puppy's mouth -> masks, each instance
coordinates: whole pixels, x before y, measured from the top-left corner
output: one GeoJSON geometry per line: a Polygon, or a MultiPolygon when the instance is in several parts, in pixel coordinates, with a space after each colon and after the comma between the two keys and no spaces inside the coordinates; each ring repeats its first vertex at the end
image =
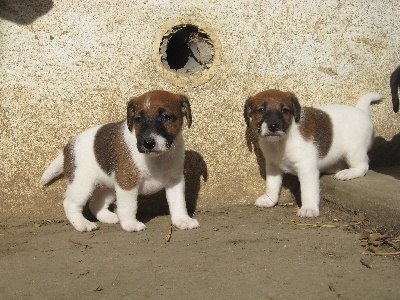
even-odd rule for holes
{"type": "Polygon", "coordinates": [[[146,149],[148,148],[138,146],[138,150],[140,153],[152,155],[156,155],[166,152],[170,149],[170,147],[165,149],[146,149]]]}
{"type": "Polygon", "coordinates": [[[279,131],[281,132],[272,132],[264,134],[260,134],[260,136],[268,141],[273,142],[278,141],[284,138],[285,134],[283,131],[279,131]]]}
{"type": "Polygon", "coordinates": [[[149,154],[156,155],[166,151],[167,150],[150,150],[143,147],[138,147],[139,152],[145,154],[149,154]]]}
{"type": "Polygon", "coordinates": [[[285,133],[282,131],[280,131],[274,132],[269,131],[265,133],[261,133],[260,135],[266,137],[280,137],[284,135],[285,133]]]}

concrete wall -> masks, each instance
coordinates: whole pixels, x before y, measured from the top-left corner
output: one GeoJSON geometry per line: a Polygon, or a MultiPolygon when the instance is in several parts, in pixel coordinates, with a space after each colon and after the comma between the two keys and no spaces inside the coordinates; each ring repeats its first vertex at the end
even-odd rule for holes
{"type": "Polygon", "coordinates": [[[62,216],[62,197],[65,181],[61,180],[43,191],[37,185],[43,171],[70,138],[89,126],[124,119],[126,99],[153,89],[163,89],[188,94],[192,104],[193,126],[185,131],[189,160],[186,172],[189,177],[193,201],[197,201],[197,207],[250,203],[263,191],[264,186],[255,157],[247,148],[242,113],[244,101],[250,95],[267,88],[275,88],[293,91],[304,105],[316,105],[328,103],[345,103],[353,105],[359,96],[367,92],[378,92],[385,96],[384,102],[372,108],[372,117],[375,124],[379,147],[374,149],[372,156],[373,163],[393,163],[400,153],[398,140],[400,128],[400,116],[392,113],[388,83],[390,74],[400,63],[400,10],[398,0],[258,1],[200,1],[196,0],[172,1],[134,1],[130,0],[100,1],[41,0],[37,1],[5,0],[0,3],[0,62],[1,66],[0,109],[1,146],[0,150],[1,194],[0,208],[2,216],[62,216]],[[159,42],[165,29],[179,22],[191,22],[207,33],[214,48],[215,59],[205,71],[174,82],[174,74],[160,67],[159,42]]]}

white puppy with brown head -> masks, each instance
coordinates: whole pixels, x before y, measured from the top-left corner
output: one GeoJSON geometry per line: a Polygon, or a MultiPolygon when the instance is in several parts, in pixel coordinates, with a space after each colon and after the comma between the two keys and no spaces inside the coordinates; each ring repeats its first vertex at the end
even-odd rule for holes
{"type": "Polygon", "coordinates": [[[190,217],[187,212],[185,198],[185,183],[183,174],[185,150],[182,128],[185,117],[189,128],[192,121],[189,100],[184,96],[159,90],[149,92],[130,100],[127,105],[127,119],[119,122],[96,126],[82,132],[69,142],[44,173],[40,182],[42,186],[47,184],[62,174],[69,178],[63,204],[66,215],[71,224],[79,231],[91,231],[97,228],[96,224],[86,219],[82,213],[83,208],[90,199],[89,208],[98,220],[105,223],[120,223],[122,228],[127,231],[139,231],[144,230],[146,226],[137,220],[137,199],[140,194],[153,194],[165,188],[172,222],[178,229],[190,229],[199,227],[198,221],[190,217]],[[116,214],[107,209],[116,200],[116,214]]]}
{"type": "Polygon", "coordinates": [[[298,176],[300,183],[302,205],[297,216],[306,217],[317,217],[319,213],[319,178],[320,172],[325,173],[337,172],[335,178],[339,180],[347,180],[364,176],[368,170],[369,162],[367,152],[372,144],[374,136],[374,127],[369,115],[369,107],[371,102],[380,100],[383,96],[376,94],[367,94],[360,99],[355,107],[340,105],[330,105],[317,108],[301,107],[298,100],[292,93],[275,90],[267,90],[257,94],[246,101],[244,109],[244,117],[247,124],[258,136],[259,145],[265,158],[266,172],[266,192],[256,200],[255,205],[262,207],[272,207],[277,203],[281,187],[283,174],[288,173],[298,176]],[[338,171],[343,162],[347,164],[348,168],[338,171]]]}

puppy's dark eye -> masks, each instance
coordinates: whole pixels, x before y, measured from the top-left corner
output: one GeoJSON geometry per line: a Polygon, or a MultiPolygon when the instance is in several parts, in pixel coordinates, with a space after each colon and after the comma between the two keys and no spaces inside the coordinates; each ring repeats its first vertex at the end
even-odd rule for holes
{"type": "Polygon", "coordinates": [[[166,114],[162,114],[160,118],[161,122],[166,122],[173,121],[174,117],[170,115],[166,114]]]}
{"type": "Polygon", "coordinates": [[[261,113],[265,113],[266,109],[263,107],[258,107],[260,108],[256,108],[255,112],[258,113],[263,114],[261,113]]]}
{"type": "Polygon", "coordinates": [[[135,117],[134,119],[136,123],[140,123],[143,122],[143,118],[140,116],[135,117]]]}
{"type": "Polygon", "coordinates": [[[289,114],[290,113],[290,109],[286,107],[282,107],[284,108],[281,108],[281,113],[284,114],[289,114]]]}

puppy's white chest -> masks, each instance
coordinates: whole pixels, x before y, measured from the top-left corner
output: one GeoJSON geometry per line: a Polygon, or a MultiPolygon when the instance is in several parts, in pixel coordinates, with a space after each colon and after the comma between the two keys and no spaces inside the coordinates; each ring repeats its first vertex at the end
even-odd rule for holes
{"type": "Polygon", "coordinates": [[[266,161],[276,166],[285,173],[289,173],[294,175],[298,175],[298,169],[300,165],[307,162],[315,156],[315,148],[311,143],[307,143],[301,139],[293,138],[283,142],[271,143],[260,141],[260,146],[266,161]],[[312,154],[310,158],[310,153],[314,154],[312,154]]]}
{"type": "Polygon", "coordinates": [[[163,189],[170,183],[172,179],[177,177],[182,176],[183,170],[183,165],[179,162],[181,161],[168,156],[161,159],[159,158],[148,158],[140,163],[139,169],[140,175],[139,190],[139,194],[147,195],[148,194],[153,194],[163,189]]]}
{"type": "Polygon", "coordinates": [[[139,194],[147,195],[148,194],[153,194],[165,188],[169,180],[170,176],[169,174],[157,172],[158,173],[151,173],[147,171],[149,170],[144,170],[141,172],[141,176],[139,184],[139,194]]]}
{"type": "Polygon", "coordinates": [[[158,179],[154,178],[149,178],[141,180],[139,187],[139,194],[144,195],[148,195],[156,193],[161,190],[165,188],[166,184],[167,183],[163,180],[158,179]]]}

